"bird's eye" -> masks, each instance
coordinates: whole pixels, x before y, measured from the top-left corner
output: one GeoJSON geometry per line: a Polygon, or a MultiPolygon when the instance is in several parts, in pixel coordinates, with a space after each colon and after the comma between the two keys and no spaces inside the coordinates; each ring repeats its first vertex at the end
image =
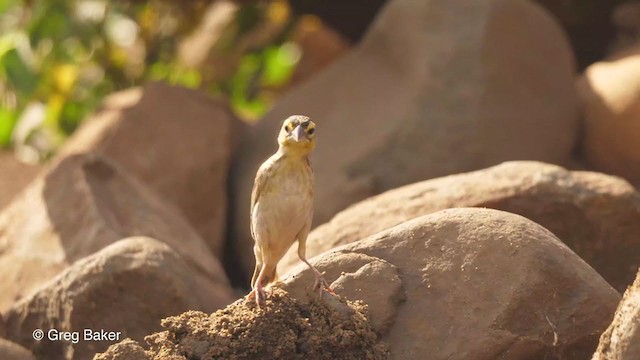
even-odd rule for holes
{"type": "Polygon", "coordinates": [[[290,124],[285,124],[284,126],[284,130],[288,132],[292,131],[290,129],[290,124]]]}
{"type": "Polygon", "coordinates": [[[315,130],[315,128],[312,128],[310,129],[306,132],[310,135],[314,134],[315,130]]]}

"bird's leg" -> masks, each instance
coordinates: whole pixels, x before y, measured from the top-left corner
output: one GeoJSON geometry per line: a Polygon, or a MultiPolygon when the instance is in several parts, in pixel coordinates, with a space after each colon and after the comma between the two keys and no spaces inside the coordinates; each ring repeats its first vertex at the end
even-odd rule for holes
{"type": "Polygon", "coordinates": [[[323,276],[323,274],[318,271],[313,265],[306,260],[306,258],[301,258],[302,261],[309,266],[310,269],[314,272],[315,278],[313,286],[313,289],[318,289],[320,298],[322,295],[322,289],[327,290],[330,294],[335,294],[329,284],[323,276]]]}
{"type": "Polygon", "coordinates": [[[249,293],[248,297],[250,300],[253,296],[254,297],[258,308],[262,307],[261,306],[261,302],[263,302],[266,297],[265,292],[262,285],[262,280],[264,276],[265,272],[266,266],[263,265],[253,287],[252,291],[249,293]]]}
{"type": "Polygon", "coordinates": [[[308,227],[304,234],[299,234],[297,238],[298,238],[298,255],[301,260],[314,272],[315,278],[313,289],[319,288],[319,296],[322,297],[322,292],[323,288],[332,294],[335,294],[323,276],[306,258],[306,240],[308,232],[308,227]]]}

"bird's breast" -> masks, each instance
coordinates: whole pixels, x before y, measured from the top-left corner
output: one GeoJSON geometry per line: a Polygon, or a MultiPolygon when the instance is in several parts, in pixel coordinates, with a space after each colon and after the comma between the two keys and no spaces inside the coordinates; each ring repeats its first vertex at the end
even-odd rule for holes
{"type": "Polygon", "coordinates": [[[313,211],[313,181],[312,174],[307,168],[283,166],[275,171],[273,176],[262,192],[252,212],[252,221],[258,236],[264,241],[272,242],[276,241],[281,242],[283,246],[287,246],[294,242],[298,233],[310,219],[313,211]]]}

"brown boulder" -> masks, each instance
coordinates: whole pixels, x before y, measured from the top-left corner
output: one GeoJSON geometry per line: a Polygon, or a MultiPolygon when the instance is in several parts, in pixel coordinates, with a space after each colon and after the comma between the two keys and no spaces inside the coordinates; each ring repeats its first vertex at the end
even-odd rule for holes
{"type": "MultiPolygon", "coordinates": [[[[340,270],[338,277],[331,286],[333,290],[348,299],[366,299],[370,314],[369,319],[374,329],[380,333],[386,333],[395,321],[396,311],[399,305],[406,300],[402,282],[395,266],[383,260],[358,253],[337,253],[329,258],[319,260],[318,264],[324,268],[328,267],[340,270]],[[384,286],[371,286],[371,278],[384,286]]],[[[296,299],[304,299],[310,289],[295,285],[302,283],[311,284],[314,280],[312,274],[298,273],[292,277],[302,276],[307,278],[297,279],[284,286],[296,299]]]]}
{"type": "Polygon", "coordinates": [[[156,195],[120,168],[101,156],[90,154],[68,157],[53,165],[30,185],[15,201],[0,214],[0,278],[4,280],[0,285],[0,310],[6,309],[10,304],[57,274],[73,262],[125,237],[140,235],[149,236],[169,244],[189,262],[193,267],[216,283],[226,284],[227,280],[221,265],[211,253],[207,245],[182,217],[178,209],[161,201],[156,195]]]}
{"type": "Polygon", "coordinates": [[[318,124],[318,143],[312,159],[316,176],[315,224],[323,223],[350,204],[389,189],[425,179],[478,169],[512,159],[533,159],[562,164],[569,160],[577,130],[577,114],[572,53],[561,30],[551,17],[536,5],[525,1],[502,0],[456,1],[426,1],[393,0],[383,10],[361,44],[315,77],[284,97],[269,114],[250,130],[234,164],[232,179],[234,213],[232,235],[247,272],[253,268],[252,241],[249,232],[249,208],[252,183],[258,166],[276,150],[276,135],[284,117],[299,113],[311,116],[318,124]]]}
{"type": "MultiPolygon", "coordinates": [[[[614,6],[629,0],[589,0],[588,5],[581,1],[533,0],[547,9],[563,27],[569,37],[581,67],[585,67],[596,60],[601,59],[612,39],[614,34],[610,16],[614,6]]],[[[376,15],[387,1],[383,0],[353,0],[349,1],[333,0],[318,1],[291,0],[290,3],[294,11],[300,13],[312,13],[318,16],[348,38],[354,41],[360,40],[367,28],[374,20],[376,15]]]]}
{"type": "MultiPolygon", "coordinates": [[[[370,276],[358,271],[352,273],[349,267],[362,268],[359,264],[345,264],[346,255],[363,255],[384,261],[396,267],[405,301],[394,302],[395,312],[393,325],[383,332],[383,339],[389,346],[393,359],[424,359],[427,353],[429,359],[487,359],[586,359],[596,348],[598,336],[610,321],[620,296],[590,267],[546,229],[521,216],[495,210],[466,208],[446,210],[418,218],[316,257],[312,261],[330,282],[340,277],[342,272],[348,272],[354,279],[344,283],[344,288],[350,288],[353,294],[358,287],[366,291],[350,300],[361,300],[370,305],[372,319],[377,316],[376,309],[389,309],[386,304],[377,304],[377,298],[363,295],[387,287],[388,274],[370,276]]],[[[288,290],[301,291],[311,283],[314,274],[302,266],[295,269],[284,279],[288,290]]],[[[351,257],[361,263],[362,257],[351,257]]]]}
{"type": "Polygon", "coordinates": [[[64,145],[60,157],[79,152],[94,152],[106,155],[148,185],[164,199],[178,206],[187,219],[206,241],[213,252],[218,256],[223,253],[227,200],[226,195],[227,172],[231,155],[233,118],[226,105],[197,91],[155,82],[142,88],[126,90],[111,96],[104,101],[102,110],[86,122],[64,145]]]}
{"type": "Polygon", "coordinates": [[[36,360],[35,356],[28,350],[23,347],[8,340],[0,338],[0,359],[5,360],[36,360]]]}
{"type": "Polygon", "coordinates": [[[626,291],[617,309],[612,323],[602,335],[597,349],[592,360],[635,360],[640,359],[640,270],[635,281],[626,291]]]}
{"type": "Polygon", "coordinates": [[[14,157],[14,155],[8,152],[0,150],[0,209],[4,208],[18,194],[36,177],[37,173],[41,170],[41,166],[29,165],[21,162],[14,157]]]}
{"type": "Polygon", "coordinates": [[[584,156],[588,163],[600,171],[622,176],[635,183],[640,183],[640,114],[640,94],[637,90],[640,83],[640,45],[614,55],[606,61],[596,63],[588,67],[582,77],[578,79],[577,86],[583,112],[585,125],[583,147],[584,156]]]}
{"type": "Polygon", "coordinates": [[[52,359],[87,359],[97,352],[105,350],[110,344],[128,337],[137,340],[142,340],[146,334],[160,330],[160,319],[192,309],[212,311],[230,303],[233,299],[228,285],[213,282],[204,275],[193,270],[184,259],[165,244],[149,238],[138,237],[119,241],[77,262],[32,295],[16,304],[6,312],[8,338],[32,350],[36,356],[52,359]],[[85,338],[85,328],[95,331],[120,332],[112,341],[97,341],[85,338]],[[78,332],[78,341],[53,341],[48,337],[51,329],[61,332],[78,332]],[[42,329],[46,335],[44,340],[35,341],[32,336],[33,329],[42,329]]]}
{"type": "MultiPolygon", "coordinates": [[[[640,262],[640,195],[631,185],[621,179],[603,174],[578,171],[568,171],[558,166],[535,162],[509,162],[483,170],[424,181],[389,191],[356,204],[336,215],[331,221],[316,228],[307,239],[307,253],[310,258],[338,246],[356,241],[414,218],[451,207],[486,207],[516,213],[537,222],[551,231],[602,275],[615,288],[622,291],[632,282],[640,262]]],[[[295,244],[285,256],[280,264],[280,274],[299,264],[295,244]]]]}

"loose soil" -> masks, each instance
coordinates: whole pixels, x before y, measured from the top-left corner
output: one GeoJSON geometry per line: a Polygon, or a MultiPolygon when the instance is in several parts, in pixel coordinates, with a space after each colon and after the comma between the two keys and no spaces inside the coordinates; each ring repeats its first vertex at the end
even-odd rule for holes
{"type": "Polygon", "coordinates": [[[308,303],[297,301],[284,290],[276,287],[270,289],[266,302],[259,309],[254,301],[244,298],[210,315],[196,311],[189,311],[177,316],[164,319],[161,324],[167,330],[146,337],[149,348],[145,350],[138,344],[130,340],[113,345],[104,353],[96,355],[95,360],[108,360],[125,359],[121,354],[128,354],[128,358],[146,359],[197,360],[222,359],[302,359],[306,360],[341,359],[389,359],[387,346],[379,341],[367,318],[366,305],[327,295],[322,300],[310,299],[308,303]]]}

